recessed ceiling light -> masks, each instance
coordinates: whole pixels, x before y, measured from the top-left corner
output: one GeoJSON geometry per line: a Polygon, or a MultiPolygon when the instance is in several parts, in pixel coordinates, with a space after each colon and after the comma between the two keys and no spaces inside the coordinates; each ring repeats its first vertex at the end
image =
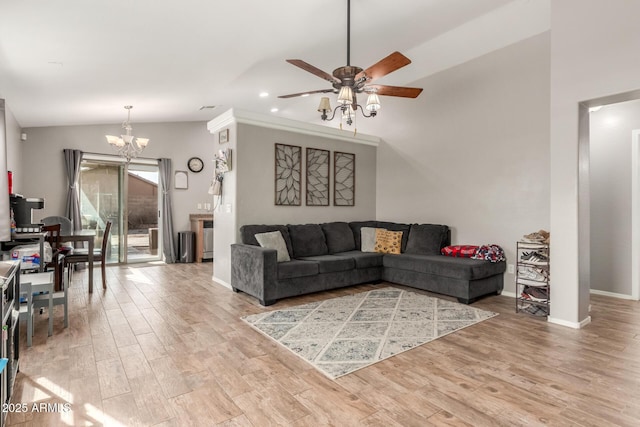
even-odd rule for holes
{"type": "Polygon", "coordinates": [[[277,112],[280,110],[277,108],[272,108],[270,111],[273,113],[277,112]]]}
{"type": "Polygon", "coordinates": [[[306,93],[300,96],[305,97],[307,97],[311,95],[307,93],[306,93]]]}
{"type": "Polygon", "coordinates": [[[262,98],[268,97],[269,95],[269,93],[267,92],[262,92],[258,95],[262,98]]]}

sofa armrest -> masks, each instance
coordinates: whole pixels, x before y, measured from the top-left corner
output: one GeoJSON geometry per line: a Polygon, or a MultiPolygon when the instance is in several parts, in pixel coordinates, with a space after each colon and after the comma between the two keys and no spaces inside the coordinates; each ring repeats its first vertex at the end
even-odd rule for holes
{"type": "Polygon", "coordinates": [[[241,244],[231,244],[231,286],[235,291],[240,290],[259,299],[262,305],[271,305],[275,300],[277,281],[277,251],[273,249],[268,249],[253,245],[241,244]]]}

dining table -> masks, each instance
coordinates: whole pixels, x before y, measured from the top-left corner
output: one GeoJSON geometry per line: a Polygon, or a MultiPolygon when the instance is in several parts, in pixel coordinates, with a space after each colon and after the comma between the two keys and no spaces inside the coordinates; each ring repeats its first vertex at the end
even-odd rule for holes
{"type": "Polygon", "coordinates": [[[89,293],[93,293],[93,271],[95,238],[97,234],[95,229],[81,229],[79,230],[74,230],[70,233],[61,234],[59,238],[63,242],[88,242],[88,271],[89,276],[88,281],[88,289],[89,293]]]}

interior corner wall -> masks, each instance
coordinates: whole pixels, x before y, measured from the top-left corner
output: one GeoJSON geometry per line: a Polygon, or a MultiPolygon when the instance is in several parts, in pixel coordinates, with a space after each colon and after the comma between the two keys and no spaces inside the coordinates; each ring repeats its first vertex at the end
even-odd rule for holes
{"type": "Polygon", "coordinates": [[[624,0],[564,0],[551,2],[551,157],[551,226],[552,236],[551,251],[552,255],[551,296],[553,303],[550,320],[574,326],[580,326],[589,319],[589,281],[579,279],[588,276],[585,272],[589,267],[588,263],[579,256],[581,222],[585,221],[585,212],[581,212],[579,204],[579,190],[581,186],[579,178],[579,104],[583,101],[640,89],[640,58],[637,54],[640,49],[640,28],[637,24],[637,18],[640,14],[640,2],[631,2],[624,0]]]}
{"type": "MultiPolygon", "coordinates": [[[[45,197],[45,208],[34,214],[34,220],[53,215],[64,215],[67,190],[67,182],[63,152],[64,148],[79,149],[85,152],[116,155],[107,143],[104,134],[121,134],[121,123],[112,124],[28,128],[23,130],[27,135],[27,141],[21,142],[22,156],[18,170],[20,174],[19,187],[21,194],[27,197],[45,197]]],[[[206,122],[177,122],[175,123],[133,123],[133,134],[150,138],[149,144],[140,157],[147,158],[171,158],[174,170],[188,171],[188,189],[184,190],[173,190],[173,215],[175,232],[190,230],[189,213],[198,213],[197,203],[210,203],[211,197],[207,193],[213,174],[213,163],[214,137],[207,131],[206,122]],[[201,173],[189,172],[187,166],[188,158],[197,156],[204,160],[205,167],[201,173]]]]}
{"type": "Polygon", "coordinates": [[[631,135],[633,130],[640,129],[640,100],[609,105],[590,114],[590,164],[591,204],[590,208],[591,258],[591,289],[628,296],[632,295],[631,276],[632,264],[631,251],[632,241],[631,237],[632,163],[632,146],[631,135]]]}
{"type": "MultiPolygon", "coordinates": [[[[377,219],[411,223],[441,223],[451,226],[453,244],[498,244],[504,248],[509,264],[516,264],[516,242],[525,234],[542,229],[549,229],[549,33],[544,33],[410,84],[425,89],[418,99],[412,100],[385,97],[377,122],[378,128],[375,134],[384,140],[378,151],[377,219]]],[[[504,274],[505,293],[515,293],[515,278],[513,274],[504,274]]]]}

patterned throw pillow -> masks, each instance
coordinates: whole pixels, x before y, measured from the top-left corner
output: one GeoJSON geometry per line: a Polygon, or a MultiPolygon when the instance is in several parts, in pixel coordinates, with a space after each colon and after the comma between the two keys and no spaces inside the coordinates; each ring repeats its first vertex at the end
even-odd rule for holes
{"type": "Polygon", "coordinates": [[[376,237],[374,251],[379,253],[400,254],[401,252],[401,246],[403,231],[391,231],[384,229],[376,229],[376,237]]]}
{"type": "Polygon", "coordinates": [[[476,251],[478,250],[479,246],[473,245],[450,245],[452,246],[447,246],[441,249],[441,254],[447,256],[457,257],[472,258],[476,255],[476,251]]]}

